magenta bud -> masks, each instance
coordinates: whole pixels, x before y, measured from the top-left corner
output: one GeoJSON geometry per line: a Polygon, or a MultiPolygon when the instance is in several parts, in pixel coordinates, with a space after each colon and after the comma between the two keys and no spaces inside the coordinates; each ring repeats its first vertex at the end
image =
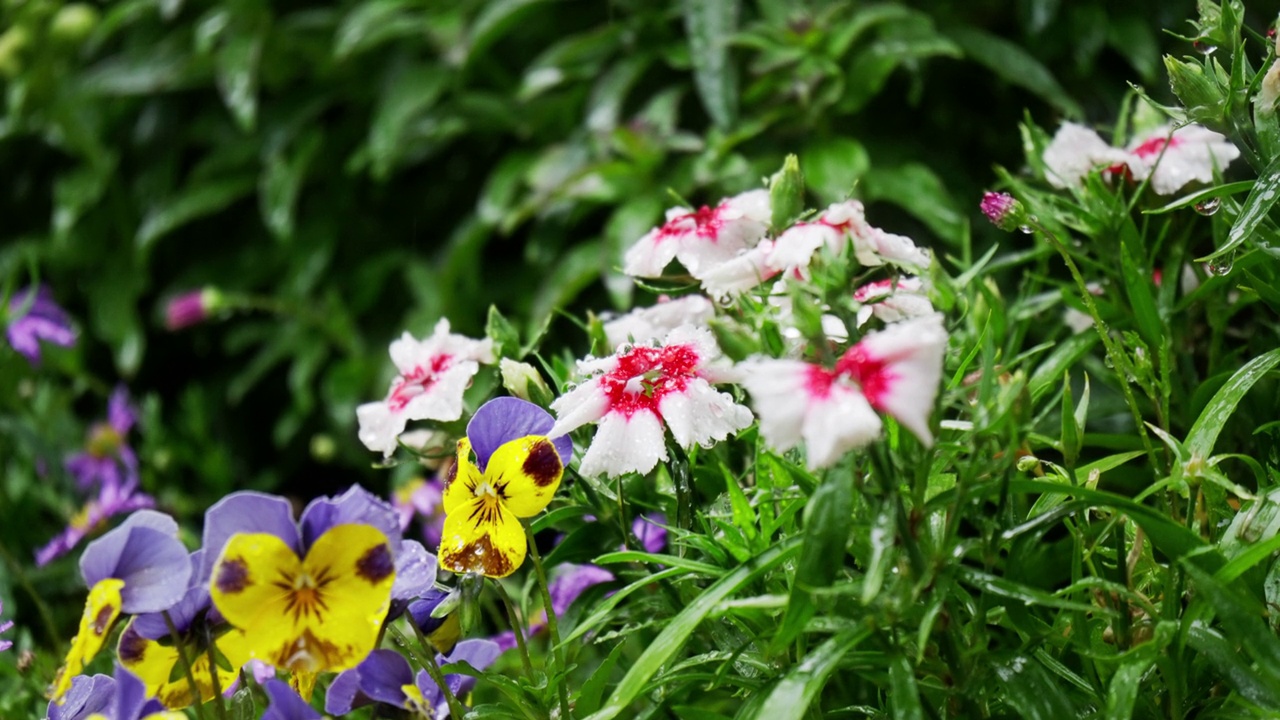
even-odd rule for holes
{"type": "Polygon", "coordinates": [[[210,315],[220,308],[222,299],[221,293],[214,288],[205,288],[198,290],[193,290],[178,295],[169,300],[165,312],[165,324],[167,329],[175,331],[196,325],[208,319],[210,315]]]}
{"type": "Polygon", "coordinates": [[[1026,213],[1021,203],[1008,193],[985,192],[979,208],[989,220],[1000,229],[1007,231],[1011,231],[1020,227],[1026,219],[1026,213]]]}

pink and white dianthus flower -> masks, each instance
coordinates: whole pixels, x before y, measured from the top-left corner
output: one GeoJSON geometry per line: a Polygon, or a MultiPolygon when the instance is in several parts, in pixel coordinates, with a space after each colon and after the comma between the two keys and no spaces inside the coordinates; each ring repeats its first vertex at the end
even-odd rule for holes
{"type": "Polygon", "coordinates": [[[585,476],[603,475],[616,476],[630,472],[646,473],[668,457],[663,426],[669,428],[675,441],[685,449],[695,444],[707,447],[752,424],[753,414],[727,394],[713,389],[712,384],[727,381],[726,367],[719,362],[720,352],[708,330],[685,325],[670,332],[661,344],[625,346],[607,358],[579,360],[578,371],[589,378],[550,404],[558,419],[547,436],[555,438],[585,424],[598,422],[598,430],[582,459],[579,472],[585,476]]]}
{"type": "Polygon", "coordinates": [[[1240,155],[1240,150],[1223,135],[1199,125],[1189,125],[1170,132],[1170,126],[1163,126],[1131,142],[1127,150],[1127,167],[1136,181],[1143,181],[1149,177],[1152,189],[1159,195],[1168,195],[1174,193],[1190,182],[1213,182],[1215,169],[1221,171],[1240,155]]]}
{"type": "Polygon", "coordinates": [[[682,325],[705,326],[715,313],[714,304],[707,298],[700,295],[689,295],[673,299],[663,296],[653,306],[635,309],[628,313],[603,322],[603,327],[609,346],[615,348],[627,343],[646,343],[664,338],[671,330],[682,325]]]}
{"type": "Polygon", "coordinates": [[[862,326],[873,316],[885,323],[893,323],[933,313],[934,309],[926,293],[923,281],[917,277],[901,277],[903,278],[881,280],[863,285],[854,291],[853,298],[860,306],[857,312],[858,325],[862,326]]]}
{"type": "Polygon", "coordinates": [[[1092,129],[1076,123],[1065,122],[1060,127],[1043,153],[1042,160],[1045,166],[1046,180],[1056,188],[1063,189],[1080,185],[1084,177],[1094,170],[1126,164],[1129,155],[1122,149],[1111,146],[1092,129]]]}
{"type": "Polygon", "coordinates": [[[745,192],[726,199],[714,207],[703,206],[693,211],[683,208],[668,209],[664,224],[651,230],[625,253],[623,269],[626,274],[639,277],[658,277],[672,260],[678,259],[690,274],[697,277],[759,243],[766,235],[771,218],[769,192],[762,189],[745,192]]]}
{"type": "Polygon", "coordinates": [[[491,339],[476,340],[451,333],[448,320],[442,318],[437,324],[432,335],[421,341],[406,332],[390,345],[390,355],[400,374],[393,380],[386,400],[362,404],[357,409],[359,424],[359,439],[369,450],[382,452],[388,457],[395,452],[398,437],[404,432],[407,422],[413,420],[453,421],[461,417],[463,393],[482,363],[492,364],[495,360],[491,339]]]}
{"type": "Polygon", "coordinates": [[[845,244],[851,241],[856,259],[865,267],[876,267],[888,263],[918,271],[927,269],[931,260],[929,253],[904,236],[889,233],[867,223],[863,204],[855,200],[846,200],[829,206],[816,220],[797,223],[782,233],[773,244],[767,266],[778,272],[789,270],[803,272],[810,264],[814,255],[825,246],[832,254],[841,252],[845,244]]]}
{"type": "Polygon", "coordinates": [[[871,333],[843,354],[832,369],[802,361],[785,359],[753,359],[737,365],[744,386],[752,396],[753,405],[759,416],[761,435],[771,447],[782,452],[805,442],[808,467],[815,469],[829,466],[850,450],[861,448],[880,436],[883,424],[876,411],[891,415],[927,445],[933,441],[928,422],[939,387],[947,338],[940,314],[936,313],[891,325],[883,331],[871,333]]]}

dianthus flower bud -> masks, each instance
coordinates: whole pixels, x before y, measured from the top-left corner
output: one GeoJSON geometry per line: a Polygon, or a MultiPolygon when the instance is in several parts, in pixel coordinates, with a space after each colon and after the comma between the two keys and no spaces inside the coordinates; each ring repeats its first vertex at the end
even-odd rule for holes
{"type": "Polygon", "coordinates": [[[167,329],[174,331],[196,325],[204,321],[223,306],[223,295],[215,288],[204,288],[183,293],[171,299],[166,306],[165,323],[167,329]]]}
{"type": "Polygon", "coordinates": [[[1019,228],[1027,222],[1027,215],[1025,209],[1021,203],[1008,193],[985,192],[979,208],[996,227],[1006,231],[1011,231],[1019,228]]]}

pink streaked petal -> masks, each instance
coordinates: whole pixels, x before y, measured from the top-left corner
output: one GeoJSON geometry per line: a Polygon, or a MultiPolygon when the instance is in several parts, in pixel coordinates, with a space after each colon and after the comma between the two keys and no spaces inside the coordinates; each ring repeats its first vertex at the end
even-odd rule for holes
{"type": "Polygon", "coordinates": [[[688,384],[683,392],[667,394],[660,402],[659,406],[662,417],[677,443],[686,449],[695,444],[708,447],[749,426],[754,418],[748,409],[736,403],[729,394],[716,391],[704,379],[695,379],[688,384]]]}
{"type": "Polygon", "coordinates": [[[1165,126],[1135,140],[1131,146],[1128,167],[1135,180],[1141,181],[1150,177],[1151,187],[1157,194],[1166,195],[1174,193],[1190,182],[1213,182],[1215,169],[1221,171],[1240,155],[1239,149],[1222,135],[1198,125],[1190,125],[1170,133],[1170,128],[1165,126]]]}
{"type": "Polygon", "coordinates": [[[661,232],[661,228],[655,228],[645,235],[626,251],[623,261],[623,273],[635,277],[657,277],[662,275],[666,266],[675,259],[678,246],[676,242],[660,242],[667,238],[661,232]]]}
{"type": "Polygon", "coordinates": [[[750,290],[776,275],[779,271],[771,268],[769,256],[773,246],[772,241],[765,240],[755,247],[719,264],[699,276],[703,290],[713,297],[723,298],[750,290]]]}
{"type": "MultiPolygon", "coordinates": [[[[472,378],[479,371],[479,365],[475,361],[467,360],[455,364],[433,378],[433,382],[423,388],[423,391],[409,398],[401,411],[407,420],[427,420],[452,421],[461,417],[463,396],[472,378]]],[[[395,406],[389,402],[389,406],[394,410],[395,406]]]]}
{"type": "Polygon", "coordinates": [[[948,339],[941,314],[937,313],[891,325],[883,331],[870,334],[846,353],[837,365],[837,371],[856,380],[871,405],[890,414],[928,445],[932,443],[929,421],[941,379],[942,363],[948,339]]]}
{"type": "Polygon", "coordinates": [[[825,396],[830,384],[829,373],[823,369],[798,360],[773,359],[750,359],[738,364],[742,384],[751,395],[752,404],[758,416],[760,432],[766,443],[776,451],[782,452],[797,446],[802,438],[803,423],[806,412],[814,401],[825,396]],[[814,371],[828,376],[825,383],[813,383],[814,371]]]}
{"type": "Polygon", "coordinates": [[[582,459],[579,472],[585,476],[607,475],[613,477],[632,472],[647,473],[653,469],[659,461],[666,462],[668,458],[662,424],[656,415],[650,412],[639,412],[628,417],[619,413],[610,413],[600,421],[596,434],[582,459]]]}
{"type": "Polygon", "coordinates": [[[1128,155],[1124,150],[1111,146],[1090,128],[1074,123],[1067,122],[1062,124],[1042,156],[1045,167],[1046,179],[1054,187],[1062,189],[1079,185],[1088,173],[1100,167],[1108,167],[1126,162],[1128,155]]]}

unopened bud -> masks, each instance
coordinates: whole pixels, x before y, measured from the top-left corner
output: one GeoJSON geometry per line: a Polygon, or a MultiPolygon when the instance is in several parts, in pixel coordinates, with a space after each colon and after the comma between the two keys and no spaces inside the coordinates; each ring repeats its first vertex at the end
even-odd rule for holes
{"type": "Polygon", "coordinates": [[[527,363],[515,361],[508,358],[502,358],[499,364],[499,368],[504,388],[513,395],[521,399],[529,401],[544,407],[550,404],[554,397],[550,389],[541,376],[537,369],[527,363]]]}
{"type": "Polygon", "coordinates": [[[1186,109],[1188,119],[1212,126],[1221,124],[1227,101],[1227,78],[1219,76],[1216,63],[1211,59],[1204,62],[1187,62],[1167,55],[1164,59],[1169,78],[1171,88],[1186,109]]]}
{"type": "Polygon", "coordinates": [[[802,213],[804,209],[805,183],[796,155],[788,155],[781,170],[773,175],[770,181],[770,197],[772,226],[775,232],[780,232],[802,213]]]}
{"type": "Polygon", "coordinates": [[[196,325],[204,321],[223,307],[224,301],[223,293],[212,287],[183,293],[171,299],[166,306],[165,323],[167,329],[174,331],[196,325]]]}
{"type": "Polygon", "coordinates": [[[1001,192],[989,192],[984,193],[980,206],[981,211],[995,226],[1005,231],[1012,231],[1021,227],[1029,220],[1024,206],[1010,194],[1001,192]]]}
{"type": "Polygon", "coordinates": [[[1037,457],[1030,455],[1026,455],[1019,457],[1016,463],[1016,469],[1020,472],[1033,472],[1039,465],[1040,461],[1037,457]]]}

